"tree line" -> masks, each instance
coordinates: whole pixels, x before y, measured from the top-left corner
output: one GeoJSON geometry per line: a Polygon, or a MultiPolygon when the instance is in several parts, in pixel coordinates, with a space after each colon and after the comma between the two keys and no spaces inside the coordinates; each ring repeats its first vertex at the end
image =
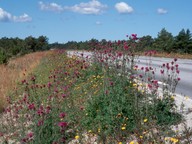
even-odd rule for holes
{"type": "MultiPolygon", "coordinates": [[[[32,52],[45,50],[52,49],[63,49],[88,50],[92,50],[95,46],[96,45],[101,44],[99,45],[114,44],[120,43],[122,44],[126,42],[128,44],[132,43],[131,39],[126,40],[108,41],[105,39],[100,40],[94,39],[89,40],[85,41],[75,42],[77,41],[69,41],[65,43],[57,43],[59,42],[49,44],[48,42],[48,38],[45,36],[40,36],[37,38],[30,36],[29,36],[24,39],[17,38],[10,38],[4,37],[0,39],[0,64],[3,63],[7,63],[10,58],[13,57],[23,55],[32,52]]],[[[164,28],[159,32],[158,31],[157,37],[153,39],[150,35],[142,36],[144,37],[139,37],[135,44],[136,50],[142,52],[150,50],[155,50],[161,52],[165,52],[169,53],[173,52],[178,53],[185,53],[192,54],[192,35],[189,29],[183,29],[177,34],[179,35],[174,36],[164,28]]]]}
{"type": "MultiPolygon", "coordinates": [[[[164,28],[159,32],[158,33],[157,38],[153,38],[149,35],[143,36],[144,37],[139,37],[136,44],[136,50],[139,51],[143,52],[149,50],[155,50],[160,52],[164,52],[171,53],[171,52],[178,53],[185,53],[192,54],[192,35],[189,29],[185,30],[186,29],[182,29],[178,34],[179,35],[174,36],[164,28]]],[[[83,41],[78,42],[74,41],[70,41],[64,44],[61,44],[55,43],[52,45],[53,47],[69,49],[76,49],[80,50],[84,49],[87,50],[91,50],[93,47],[94,46],[89,43],[95,43],[106,44],[108,41],[104,39],[100,40],[100,41],[96,39],[90,39],[92,40],[81,42],[83,41]]],[[[110,41],[110,43],[112,44],[120,42],[121,43],[125,42],[125,40],[120,40],[116,41],[110,41]]],[[[131,43],[131,40],[127,40],[128,43],[131,43]]]]}
{"type": "Polygon", "coordinates": [[[24,39],[21,39],[17,37],[16,38],[12,38],[2,37],[0,40],[0,64],[5,63],[7,63],[9,59],[16,56],[20,56],[25,54],[38,51],[47,50],[49,48],[48,45],[48,38],[45,36],[40,36],[37,38],[36,38],[32,36],[29,36],[24,39]]]}

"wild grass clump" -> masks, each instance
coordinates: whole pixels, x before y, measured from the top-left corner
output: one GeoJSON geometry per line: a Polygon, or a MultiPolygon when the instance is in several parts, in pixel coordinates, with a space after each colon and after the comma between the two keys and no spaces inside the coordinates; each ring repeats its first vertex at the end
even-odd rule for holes
{"type": "Polygon", "coordinates": [[[9,63],[8,62],[5,66],[4,64],[0,65],[0,100],[1,98],[0,105],[0,113],[6,105],[6,95],[7,95],[9,91],[13,91],[16,86],[17,81],[18,81],[25,77],[32,72],[34,68],[38,65],[41,59],[51,52],[46,51],[48,52],[38,52],[30,54],[28,54],[22,57],[10,60],[9,63]]]}
{"type": "Polygon", "coordinates": [[[84,57],[84,55],[68,57],[66,51],[55,51],[50,55],[43,59],[38,67],[34,71],[34,72],[19,82],[17,89],[10,94],[7,100],[9,104],[2,116],[3,123],[0,126],[0,136],[4,142],[8,142],[12,141],[24,143],[50,143],[54,144],[67,143],[92,143],[96,142],[101,143],[165,143],[165,141],[175,142],[179,142],[180,138],[171,130],[170,126],[179,123],[182,119],[181,115],[177,113],[175,102],[173,97],[174,93],[174,88],[180,80],[178,76],[179,72],[176,58],[169,64],[163,65],[161,71],[163,82],[170,82],[172,85],[160,87],[163,92],[159,93],[160,86],[155,78],[155,70],[149,65],[145,67],[140,67],[136,65],[135,60],[138,56],[135,55],[135,47],[137,44],[137,38],[134,33],[130,38],[129,44],[126,40],[122,43],[118,42],[112,45],[110,42],[102,45],[96,44],[93,51],[93,57],[84,57]],[[166,73],[170,73],[170,76],[167,81],[166,73]]]}

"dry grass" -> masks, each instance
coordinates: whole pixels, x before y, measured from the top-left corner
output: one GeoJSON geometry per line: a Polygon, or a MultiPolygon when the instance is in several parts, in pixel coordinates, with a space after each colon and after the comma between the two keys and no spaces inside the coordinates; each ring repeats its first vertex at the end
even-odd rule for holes
{"type": "Polygon", "coordinates": [[[0,65],[0,112],[6,104],[6,96],[8,92],[9,91],[13,89],[14,89],[15,86],[17,81],[21,80],[24,76],[26,76],[33,71],[33,70],[40,62],[40,60],[48,54],[52,52],[49,51],[45,51],[47,52],[37,52],[25,55],[25,56],[11,60],[8,64],[9,65],[0,65]]]}
{"type": "Polygon", "coordinates": [[[186,54],[172,53],[158,53],[154,56],[161,57],[174,58],[188,59],[192,59],[192,54],[186,54]]]}

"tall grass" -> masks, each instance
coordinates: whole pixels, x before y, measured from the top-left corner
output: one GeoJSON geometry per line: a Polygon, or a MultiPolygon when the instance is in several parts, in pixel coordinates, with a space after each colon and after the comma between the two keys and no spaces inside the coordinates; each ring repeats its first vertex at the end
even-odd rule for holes
{"type": "Polygon", "coordinates": [[[0,112],[6,104],[6,102],[5,100],[8,93],[8,91],[13,91],[16,85],[16,83],[24,77],[25,77],[30,73],[32,72],[35,67],[39,64],[41,59],[51,52],[46,51],[48,52],[38,52],[25,55],[25,56],[14,59],[13,59],[6,65],[0,65],[0,112]]]}

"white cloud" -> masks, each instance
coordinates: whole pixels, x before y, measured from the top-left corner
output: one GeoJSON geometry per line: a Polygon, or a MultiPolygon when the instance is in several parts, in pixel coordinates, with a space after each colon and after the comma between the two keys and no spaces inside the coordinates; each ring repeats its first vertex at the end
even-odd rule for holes
{"type": "Polygon", "coordinates": [[[28,15],[24,13],[23,15],[19,16],[15,16],[6,11],[1,8],[0,9],[0,22],[28,22],[32,20],[32,18],[28,15]]]}
{"type": "Polygon", "coordinates": [[[64,7],[64,9],[79,13],[84,14],[95,14],[95,15],[100,14],[105,10],[103,9],[107,8],[107,5],[105,5],[101,3],[97,0],[92,0],[86,3],[83,3],[83,2],[79,4],[77,4],[73,6],[69,7],[69,6],[64,7]]]}
{"type": "Polygon", "coordinates": [[[18,17],[17,16],[13,16],[13,21],[18,22],[27,22],[32,20],[31,16],[30,18],[29,15],[24,13],[24,14],[18,17]]]}
{"type": "Polygon", "coordinates": [[[159,14],[166,14],[168,11],[162,8],[158,8],[157,11],[159,14]]]}
{"type": "Polygon", "coordinates": [[[62,6],[55,3],[44,3],[41,1],[40,0],[39,5],[41,10],[50,11],[60,12],[63,11],[63,7],[62,6]]]}
{"type": "Polygon", "coordinates": [[[116,3],[115,6],[116,10],[120,13],[122,14],[127,13],[132,13],[133,12],[133,8],[126,3],[124,2],[118,2],[120,3],[116,3]]]}
{"type": "Polygon", "coordinates": [[[96,25],[101,25],[102,23],[100,21],[96,21],[96,25]]]}
{"type": "Polygon", "coordinates": [[[0,9],[0,21],[2,21],[7,22],[11,20],[12,18],[11,14],[5,11],[1,8],[0,9]]]}

